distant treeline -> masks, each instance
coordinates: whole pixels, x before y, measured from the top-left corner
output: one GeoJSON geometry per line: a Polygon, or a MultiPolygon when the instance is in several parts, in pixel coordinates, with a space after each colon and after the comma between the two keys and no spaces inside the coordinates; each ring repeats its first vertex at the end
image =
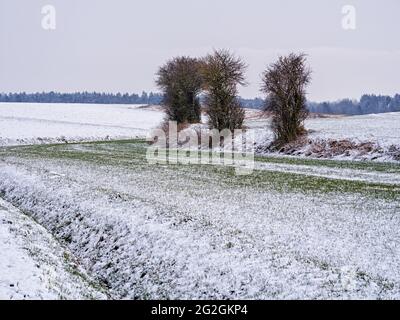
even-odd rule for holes
{"type": "Polygon", "coordinates": [[[355,101],[348,99],[341,100],[336,102],[332,102],[314,103],[312,102],[308,103],[308,107],[311,112],[319,113],[334,114],[338,114],[357,115],[377,113],[396,112],[400,111],[400,95],[396,94],[394,97],[377,95],[363,95],[359,101],[355,101]]]}
{"type": "MultiPolygon", "coordinates": [[[[394,97],[378,95],[363,95],[359,101],[355,100],[345,99],[334,102],[321,102],[323,103],[308,102],[307,106],[310,112],[318,113],[333,114],[360,115],[377,113],[400,112],[400,95],[396,94],[394,97]]],[[[249,108],[254,108],[261,109],[266,105],[262,99],[257,98],[255,99],[242,99],[243,105],[249,108]]]]}
{"type": "MultiPolygon", "coordinates": [[[[308,102],[307,106],[310,112],[318,113],[333,114],[359,115],[377,113],[396,112],[400,112],[400,95],[398,94],[393,97],[377,95],[363,95],[359,101],[355,100],[345,99],[334,102],[321,102],[323,103],[308,102]]],[[[259,98],[253,99],[242,99],[242,105],[248,108],[263,109],[265,105],[265,101],[259,98]]]]}
{"type": "Polygon", "coordinates": [[[250,99],[240,98],[240,102],[242,106],[246,108],[259,109],[263,109],[265,105],[265,101],[263,99],[259,98],[250,99]]]}
{"type": "MultiPolygon", "coordinates": [[[[157,105],[161,103],[163,98],[162,94],[150,92],[150,93],[143,91],[141,95],[133,93],[134,94],[108,93],[87,92],[67,93],[52,92],[32,93],[11,93],[5,94],[0,93],[0,102],[25,103],[79,103],[86,104],[84,103],[93,104],[146,104],[157,105]]],[[[249,99],[241,98],[241,102],[244,107],[249,108],[262,109],[264,102],[261,98],[249,99]]]]}
{"type": "MultiPolygon", "coordinates": [[[[54,92],[42,93],[16,93],[0,94],[0,102],[49,103],[77,103],[100,104],[146,104],[155,105],[160,104],[163,98],[162,94],[150,92],[150,93],[143,91],[142,94],[100,93],[93,92],[63,93],[54,92]]],[[[400,95],[398,94],[393,97],[377,95],[363,95],[359,101],[345,99],[334,102],[324,102],[320,103],[308,102],[308,109],[312,112],[318,113],[358,115],[375,113],[396,112],[400,112],[400,95]]],[[[247,108],[260,109],[264,108],[265,104],[264,100],[260,98],[248,99],[240,98],[242,106],[247,108]]]]}
{"type": "Polygon", "coordinates": [[[10,102],[33,103],[60,103],[105,104],[160,104],[162,98],[162,94],[150,92],[151,93],[143,92],[141,95],[137,94],[130,94],[126,93],[124,94],[119,93],[115,94],[109,93],[84,92],[70,93],[60,93],[56,92],[40,93],[27,93],[24,92],[18,93],[0,94],[0,102],[10,102]]]}

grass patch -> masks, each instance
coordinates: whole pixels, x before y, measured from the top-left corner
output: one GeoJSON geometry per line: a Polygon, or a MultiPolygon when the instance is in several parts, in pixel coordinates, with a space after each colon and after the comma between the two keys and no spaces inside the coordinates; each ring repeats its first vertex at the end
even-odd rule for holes
{"type": "Polygon", "coordinates": [[[373,171],[393,173],[400,172],[400,164],[394,163],[389,163],[366,161],[334,160],[324,159],[325,160],[315,159],[307,159],[295,157],[263,156],[256,156],[255,159],[256,161],[261,162],[281,164],[299,165],[310,166],[317,166],[333,168],[346,169],[351,169],[373,171]]]}
{"type": "MultiPolygon", "coordinates": [[[[286,172],[255,170],[251,175],[237,176],[233,167],[209,165],[151,165],[147,163],[146,156],[147,143],[143,139],[138,140],[126,140],[99,142],[43,145],[24,146],[4,148],[0,151],[0,155],[4,157],[19,157],[27,159],[47,159],[96,163],[96,164],[114,167],[123,167],[127,170],[150,170],[159,174],[172,176],[180,174],[197,179],[197,183],[205,182],[217,184],[223,184],[227,188],[235,188],[239,187],[271,190],[272,189],[280,192],[327,193],[356,193],[373,197],[395,200],[400,199],[400,188],[394,185],[327,178],[286,172]]],[[[256,157],[256,161],[294,165],[322,166],[334,168],[387,172],[400,172],[400,166],[395,164],[340,161],[274,157],[256,157]]]]}

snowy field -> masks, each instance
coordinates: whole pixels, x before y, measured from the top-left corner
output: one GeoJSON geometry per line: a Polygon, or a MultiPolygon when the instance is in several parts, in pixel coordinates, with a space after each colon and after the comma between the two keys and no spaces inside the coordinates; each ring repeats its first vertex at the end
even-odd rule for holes
{"type": "Polygon", "coordinates": [[[14,207],[0,198],[0,250],[1,254],[0,265],[0,299],[10,300],[31,299],[106,299],[107,297],[101,287],[96,285],[77,263],[71,259],[72,256],[68,250],[62,246],[41,226],[14,207]]]}
{"type": "Polygon", "coordinates": [[[395,179],[400,175],[400,166],[352,164],[345,165],[346,173],[342,178],[338,173],[343,165],[332,162],[286,162],[285,166],[295,168],[296,174],[277,165],[276,159],[260,160],[259,165],[268,164],[269,168],[257,170],[250,176],[235,176],[232,168],[200,166],[153,166],[145,163],[145,143],[137,141],[6,148],[0,155],[0,189],[4,198],[31,215],[69,249],[86,270],[107,288],[110,296],[124,298],[153,298],[170,299],[203,298],[295,299],[400,298],[399,203],[400,188],[395,179]],[[353,171],[357,175],[364,174],[368,179],[348,180],[353,171]],[[311,169],[316,166],[325,171],[323,175],[318,175],[311,169]]]}
{"type": "MultiPolygon", "coordinates": [[[[149,165],[145,158],[147,144],[135,137],[144,137],[147,130],[158,125],[163,116],[161,112],[136,106],[99,106],[71,105],[51,106],[2,104],[0,108],[0,134],[4,146],[0,148],[0,250],[7,253],[0,257],[0,298],[10,299],[17,298],[71,298],[208,299],[400,299],[400,165],[396,163],[358,162],[282,157],[256,157],[255,171],[249,176],[236,176],[232,167],[187,165],[149,165]],[[133,140],[45,144],[62,136],[69,141],[87,141],[118,138],[126,135],[133,140]]],[[[310,119],[306,124],[322,137],[330,132],[336,138],[368,139],[396,143],[399,134],[397,113],[379,116],[310,119]],[[358,135],[356,126],[368,128],[358,135]],[[375,120],[383,117],[381,127],[375,120]]],[[[248,127],[263,129],[268,122],[255,118],[247,121],[248,127]]]]}
{"type": "Polygon", "coordinates": [[[358,116],[337,118],[319,118],[307,120],[306,125],[307,128],[316,131],[310,135],[320,139],[350,139],[359,142],[364,142],[369,141],[374,142],[381,146],[400,145],[400,112],[395,113],[375,114],[358,116]]]}
{"type": "Polygon", "coordinates": [[[0,145],[7,145],[71,141],[92,141],[97,140],[120,139],[145,136],[149,129],[159,124],[163,117],[162,112],[143,108],[139,105],[102,105],[80,104],[20,104],[0,103],[0,145]]]}
{"type": "MultiPolygon", "coordinates": [[[[140,137],[145,137],[149,130],[158,126],[165,117],[159,108],[148,108],[138,105],[101,105],[79,104],[28,104],[0,103],[0,145],[9,145],[67,141],[71,142],[122,139],[140,137]]],[[[392,145],[400,145],[400,112],[392,113],[345,117],[314,118],[306,120],[306,128],[312,131],[310,135],[310,139],[348,139],[358,142],[372,142],[384,147],[388,147],[392,145]]],[[[269,120],[260,118],[257,111],[247,110],[246,126],[255,130],[259,143],[270,140],[274,137],[269,129],[269,120]]]]}
{"type": "MultiPolygon", "coordinates": [[[[311,130],[309,137],[314,140],[321,139],[333,139],[335,140],[348,139],[359,143],[364,142],[372,142],[382,147],[389,147],[392,145],[400,145],[400,112],[394,113],[375,114],[358,116],[332,116],[325,118],[315,118],[307,119],[305,123],[306,130],[311,130]]],[[[264,140],[273,140],[273,133],[268,129],[270,122],[268,119],[256,119],[252,118],[246,121],[246,125],[250,128],[256,130],[259,141],[264,140]]]]}

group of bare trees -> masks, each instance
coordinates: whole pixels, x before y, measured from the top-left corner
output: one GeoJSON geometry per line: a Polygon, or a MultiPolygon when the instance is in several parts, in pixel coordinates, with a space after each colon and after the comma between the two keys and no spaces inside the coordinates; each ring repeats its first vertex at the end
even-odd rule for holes
{"type": "Polygon", "coordinates": [[[243,127],[244,115],[244,110],[241,108],[238,97],[238,85],[245,85],[244,73],[246,69],[246,65],[240,58],[236,58],[233,54],[226,50],[218,50],[201,59],[186,57],[178,57],[169,61],[158,70],[156,83],[163,92],[164,96],[163,102],[168,120],[175,121],[179,124],[186,123],[195,123],[199,122],[201,117],[200,98],[200,93],[204,94],[203,102],[205,110],[208,116],[210,127],[221,130],[226,128],[231,130],[243,127]]]}
{"type": "MultiPolygon", "coordinates": [[[[205,94],[202,99],[204,109],[207,115],[210,128],[220,130],[227,129],[232,130],[242,128],[245,116],[244,110],[241,106],[238,97],[238,85],[246,85],[244,73],[247,67],[243,60],[237,57],[227,50],[217,50],[203,58],[178,57],[169,61],[158,70],[156,83],[163,92],[164,98],[163,102],[168,120],[175,121],[179,124],[190,123],[198,123],[201,119],[201,110],[200,95],[205,94]]],[[[262,86],[261,90],[266,96],[266,108],[272,115],[272,126],[275,136],[274,146],[279,147],[298,138],[306,132],[303,125],[308,113],[306,106],[306,86],[310,83],[311,73],[306,64],[306,55],[293,53],[287,56],[280,57],[277,62],[270,65],[262,74],[262,86]]]]}

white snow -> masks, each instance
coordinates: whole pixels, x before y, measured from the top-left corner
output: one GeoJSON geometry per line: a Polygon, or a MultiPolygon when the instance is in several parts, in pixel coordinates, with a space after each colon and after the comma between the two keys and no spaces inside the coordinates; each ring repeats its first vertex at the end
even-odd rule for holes
{"type": "MultiPolygon", "coordinates": [[[[334,140],[347,139],[358,142],[372,142],[384,147],[388,147],[391,145],[400,145],[400,112],[392,113],[374,114],[358,116],[333,116],[325,118],[315,118],[307,119],[305,123],[306,129],[314,131],[309,136],[313,139],[332,139],[334,140]]],[[[257,136],[261,142],[263,140],[270,140],[274,137],[269,127],[270,122],[269,119],[250,119],[245,123],[249,128],[257,130],[257,136]]]]}
{"type": "Polygon", "coordinates": [[[329,179],[335,179],[352,181],[356,181],[394,185],[400,185],[400,172],[385,172],[369,170],[361,170],[341,168],[331,168],[322,166],[310,165],[283,164],[281,163],[269,163],[255,162],[255,169],[260,170],[265,170],[275,172],[282,172],[299,174],[303,175],[328,178],[329,179]]]}
{"type": "Polygon", "coordinates": [[[0,300],[41,299],[103,299],[107,297],[95,289],[86,281],[90,278],[71,260],[66,259],[71,256],[67,249],[63,248],[47,231],[7,202],[0,198],[0,250],[1,254],[0,263],[0,300]]]}
{"type": "Polygon", "coordinates": [[[331,118],[322,118],[310,119],[306,121],[306,128],[309,129],[317,131],[311,134],[312,139],[314,137],[321,139],[349,139],[360,142],[374,142],[383,147],[387,147],[391,145],[400,145],[400,112],[392,113],[374,114],[358,116],[331,118]]]}
{"type": "MultiPolygon", "coordinates": [[[[52,142],[64,142],[121,139],[140,137],[145,137],[150,130],[160,125],[164,117],[161,109],[144,107],[139,105],[106,105],[84,104],[46,104],[0,103],[0,145],[28,144],[52,142]]],[[[347,139],[358,142],[372,142],[384,148],[388,148],[392,145],[400,145],[400,112],[396,113],[391,113],[344,117],[313,118],[306,121],[306,128],[312,131],[310,138],[315,140],[322,139],[347,139]]],[[[249,128],[254,130],[258,145],[272,140],[273,136],[269,126],[269,119],[264,119],[254,116],[255,111],[247,110],[248,117],[245,124],[249,128]]],[[[207,118],[203,116],[203,123],[207,118]]]]}
{"type": "Polygon", "coordinates": [[[139,105],[105,105],[83,104],[46,104],[0,103],[0,145],[30,144],[48,142],[105,140],[112,139],[122,139],[140,137],[145,137],[149,129],[153,128],[161,122],[163,115],[160,111],[145,108],[139,105]]]}
{"type": "MultiPolygon", "coordinates": [[[[0,148],[0,191],[3,197],[19,209],[0,199],[0,298],[11,299],[106,298],[105,294],[94,288],[88,274],[107,287],[107,295],[118,298],[201,299],[330,299],[334,298],[387,299],[400,298],[399,199],[399,171],[342,168],[282,163],[256,163],[254,177],[250,185],[228,174],[220,167],[149,165],[134,152],[135,143],[120,145],[109,143],[47,146],[33,150],[26,148],[0,148]],[[353,193],[347,189],[327,192],[322,190],[309,191],[286,189],[285,184],[276,177],[286,173],[285,179],[299,179],[303,176],[336,179],[342,188],[354,180],[365,186],[371,193],[353,193]],[[392,190],[392,197],[384,198],[379,191],[392,190]],[[262,176],[271,172],[275,175],[262,176]]],[[[163,112],[138,106],[112,105],[0,104],[0,145],[7,145],[69,141],[80,141],[143,137],[163,120],[163,112]]],[[[316,131],[310,135],[314,139],[349,139],[362,142],[371,141],[386,147],[400,142],[400,113],[351,117],[308,119],[305,126],[316,131]]],[[[257,131],[256,136],[259,141],[269,140],[273,135],[267,127],[268,120],[252,118],[245,123],[257,131]]]]}
{"type": "MultiPolygon", "coordinates": [[[[394,113],[375,114],[358,116],[331,116],[319,118],[310,118],[305,121],[305,127],[309,132],[307,139],[313,144],[307,144],[295,151],[297,156],[313,156],[311,151],[314,143],[319,144],[329,141],[333,141],[348,140],[355,144],[368,143],[373,143],[373,150],[369,152],[362,150],[353,149],[346,154],[333,155],[328,157],[338,160],[369,160],[373,159],[380,162],[388,162],[396,161],[391,150],[394,147],[400,150],[400,112],[394,113]]],[[[270,125],[270,118],[248,118],[245,123],[247,127],[254,131],[256,145],[261,147],[262,150],[272,142],[274,138],[270,125]]],[[[270,155],[274,155],[274,153],[266,152],[270,155]]],[[[329,150],[325,153],[329,155],[329,150]]]]}
{"type": "MultiPolygon", "coordinates": [[[[35,218],[61,239],[68,239],[68,246],[92,274],[108,281],[115,297],[138,298],[185,299],[189,298],[272,299],[324,299],[337,298],[384,299],[399,298],[400,286],[400,270],[398,201],[348,192],[332,193],[317,192],[313,193],[287,190],[281,192],[268,186],[268,178],[246,187],[227,178],[223,179],[217,169],[200,167],[148,166],[125,153],[135,146],[126,145],[124,152],[108,144],[103,146],[60,146],[61,150],[101,155],[106,162],[46,158],[45,154],[37,159],[15,156],[6,157],[0,165],[0,189],[21,207],[32,212],[35,218]]],[[[371,185],[371,190],[379,189],[371,185]]]]}

